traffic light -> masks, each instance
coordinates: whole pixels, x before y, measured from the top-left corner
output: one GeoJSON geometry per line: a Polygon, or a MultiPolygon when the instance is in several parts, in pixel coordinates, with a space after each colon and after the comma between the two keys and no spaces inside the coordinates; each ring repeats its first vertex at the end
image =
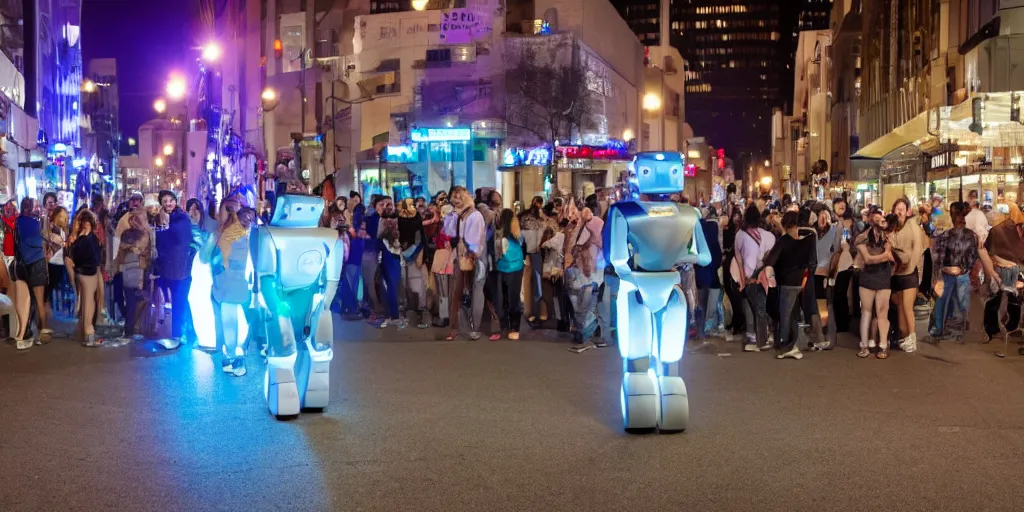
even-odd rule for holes
{"type": "Polygon", "coordinates": [[[280,59],[283,55],[283,45],[281,39],[275,39],[273,43],[274,54],[276,58],[280,59]]]}

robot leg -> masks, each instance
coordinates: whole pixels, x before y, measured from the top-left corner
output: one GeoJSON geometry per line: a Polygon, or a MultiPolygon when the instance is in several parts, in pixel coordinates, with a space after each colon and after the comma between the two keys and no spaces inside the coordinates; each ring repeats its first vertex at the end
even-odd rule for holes
{"type": "Polygon", "coordinates": [[[279,418],[298,415],[300,411],[300,402],[295,373],[296,349],[291,318],[283,316],[269,318],[270,323],[276,321],[276,325],[268,326],[269,346],[264,384],[265,397],[270,411],[273,415],[279,418]]]}
{"type": "Polygon", "coordinates": [[[618,310],[617,321],[620,354],[623,359],[624,372],[620,396],[624,428],[628,430],[641,429],[651,429],[657,426],[659,404],[656,381],[643,366],[650,360],[652,343],[655,333],[651,314],[645,305],[641,303],[636,287],[624,281],[619,285],[619,294],[616,304],[618,310]]]}
{"type": "Polygon", "coordinates": [[[657,354],[652,358],[651,371],[657,378],[659,398],[659,409],[658,428],[662,431],[681,431],[687,428],[689,421],[689,409],[687,392],[685,383],[679,375],[679,362],[683,356],[686,340],[689,308],[686,302],[686,294],[677,286],[672,292],[665,308],[657,315],[660,325],[658,331],[659,340],[657,354]]]}
{"type": "Polygon", "coordinates": [[[296,372],[301,408],[322,410],[328,405],[330,385],[330,364],[333,357],[333,319],[327,307],[335,294],[338,285],[338,281],[329,281],[323,297],[314,296],[314,308],[309,323],[316,328],[312,336],[304,340],[305,350],[300,350],[296,372]]]}

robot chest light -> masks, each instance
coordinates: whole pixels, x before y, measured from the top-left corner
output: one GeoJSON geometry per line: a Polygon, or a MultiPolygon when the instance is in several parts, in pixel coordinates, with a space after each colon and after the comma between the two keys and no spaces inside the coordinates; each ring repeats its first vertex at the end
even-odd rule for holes
{"type": "Polygon", "coordinates": [[[319,273],[323,267],[325,260],[323,253],[321,251],[313,250],[309,250],[302,253],[297,260],[296,266],[298,271],[304,274],[312,274],[319,273]]]}

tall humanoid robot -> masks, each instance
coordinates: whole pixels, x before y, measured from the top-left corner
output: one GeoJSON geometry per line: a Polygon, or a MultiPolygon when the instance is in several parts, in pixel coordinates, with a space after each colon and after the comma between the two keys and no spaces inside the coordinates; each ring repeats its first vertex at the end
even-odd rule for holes
{"type": "Polygon", "coordinates": [[[700,214],[696,208],[667,201],[667,195],[684,190],[684,163],[679,152],[646,152],[637,154],[631,166],[629,181],[632,196],[611,206],[603,234],[607,261],[614,267],[620,281],[616,301],[618,343],[624,366],[621,400],[624,426],[627,430],[657,428],[663,431],[682,431],[688,426],[689,410],[686,386],[679,374],[679,362],[683,356],[688,324],[688,308],[676,266],[683,264],[710,265],[711,256],[699,225],[700,214]]]}
{"type": "Polygon", "coordinates": [[[278,418],[297,415],[303,409],[321,410],[327,406],[329,397],[329,366],[332,359],[333,326],[329,307],[337,289],[343,262],[342,246],[338,244],[336,230],[316,227],[325,207],[321,197],[290,194],[278,195],[270,224],[260,226],[257,235],[256,271],[259,282],[259,295],[269,314],[266,318],[268,343],[265,394],[270,412],[278,418]]]}

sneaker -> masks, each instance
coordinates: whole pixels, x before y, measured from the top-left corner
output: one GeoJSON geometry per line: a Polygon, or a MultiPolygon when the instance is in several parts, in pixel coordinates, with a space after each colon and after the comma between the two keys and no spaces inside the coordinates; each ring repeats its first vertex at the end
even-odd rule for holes
{"type": "Polygon", "coordinates": [[[418,324],[415,326],[419,329],[425,329],[429,328],[429,324],[422,322],[418,324]]]}
{"type": "Polygon", "coordinates": [[[237,357],[232,361],[231,365],[231,369],[230,373],[234,376],[239,377],[245,376],[246,372],[245,362],[243,357],[237,357]]]}
{"type": "Polygon", "coordinates": [[[760,352],[760,350],[757,345],[756,343],[745,343],[743,349],[744,352],[760,352]]]}
{"type": "Polygon", "coordinates": [[[474,341],[478,340],[482,337],[482,333],[478,331],[471,331],[469,335],[470,340],[474,341]]]}
{"type": "Polygon", "coordinates": [[[909,353],[913,353],[917,351],[917,345],[916,334],[912,334],[900,342],[900,347],[904,352],[909,353]]]}
{"type": "Polygon", "coordinates": [[[16,340],[16,346],[17,350],[22,351],[30,349],[34,346],[34,340],[31,338],[27,338],[22,340],[16,340]]]}
{"type": "Polygon", "coordinates": [[[832,343],[827,341],[819,341],[821,342],[816,342],[812,344],[812,350],[817,351],[825,351],[832,350],[834,347],[832,343]]]}
{"type": "Polygon", "coordinates": [[[572,345],[567,349],[571,352],[580,353],[596,348],[595,344],[588,342],[572,345]]]}
{"type": "Polygon", "coordinates": [[[599,339],[594,342],[595,347],[600,348],[605,348],[609,346],[608,342],[602,339],[599,339]]]}
{"type": "Polygon", "coordinates": [[[387,328],[389,324],[387,319],[385,319],[380,321],[377,325],[378,328],[381,329],[387,328]]]}
{"type": "Polygon", "coordinates": [[[803,355],[798,348],[794,346],[792,349],[784,353],[781,353],[776,356],[777,359],[783,359],[790,358],[798,360],[802,359],[803,355]]]}
{"type": "Polygon", "coordinates": [[[108,347],[120,347],[128,345],[132,343],[132,338],[122,336],[116,338],[110,342],[105,345],[108,347]]]}
{"type": "Polygon", "coordinates": [[[401,319],[395,322],[394,322],[398,330],[399,329],[405,329],[408,325],[408,321],[404,319],[401,319]]]}
{"type": "Polygon", "coordinates": [[[103,344],[103,340],[95,333],[86,336],[84,341],[82,343],[83,346],[88,347],[98,347],[103,344]]]}
{"type": "Polygon", "coordinates": [[[225,373],[232,373],[232,360],[229,358],[225,357],[223,358],[222,359],[222,371],[225,373]]]}
{"type": "Polygon", "coordinates": [[[53,329],[41,329],[39,338],[34,342],[38,345],[44,345],[52,341],[53,335],[53,329]]]}
{"type": "Polygon", "coordinates": [[[736,342],[740,342],[744,340],[745,336],[741,334],[727,334],[725,337],[725,341],[731,343],[736,342]]]}

